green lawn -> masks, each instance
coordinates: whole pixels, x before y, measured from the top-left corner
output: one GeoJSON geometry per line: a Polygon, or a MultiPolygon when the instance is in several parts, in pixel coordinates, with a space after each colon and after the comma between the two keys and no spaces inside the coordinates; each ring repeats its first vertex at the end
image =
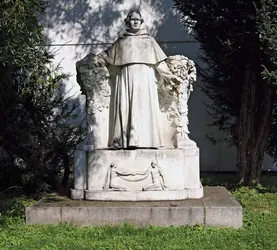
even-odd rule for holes
{"type": "Polygon", "coordinates": [[[242,204],[244,211],[244,228],[237,230],[229,229],[206,228],[201,226],[187,227],[172,227],[166,228],[149,226],[144,228],[137,228],[130,225],[124,225],[117,227],[79,227],[68,224],[61,224],[53,226],[45,225],[26,226],[24,223],[23,212],[23,206],[29,205],[32,201],[22,198],[1,200],[0,210],[4,211],[0,217],[0,249],[78,249],[76,250],[86,249],[194,249],[277,249],[277,194],[269,190],[261,187],[256,189],[241,188],[232,191],[235,198],[242,204]]]}

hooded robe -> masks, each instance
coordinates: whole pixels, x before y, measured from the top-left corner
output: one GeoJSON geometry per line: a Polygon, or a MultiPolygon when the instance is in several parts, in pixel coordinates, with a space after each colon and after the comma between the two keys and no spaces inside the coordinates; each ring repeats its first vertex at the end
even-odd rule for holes
{"type": "Polygon", "coordinates": [[[163,136],[162,125],[160,121],[160,113],[157,87],[156,70],[159,64],[164,61],[167,57],[155,40],[149,36],[145,28],[141,28],[136,34],[126,32],[106,51],[105,59],[109,64],[118,68],[117,72],[111,80],[111,95],[109,125],[109,141],[108,146],[115,148],[128,148],[132,147],[149,148],[158,148],[163,146],[163,136]]]}

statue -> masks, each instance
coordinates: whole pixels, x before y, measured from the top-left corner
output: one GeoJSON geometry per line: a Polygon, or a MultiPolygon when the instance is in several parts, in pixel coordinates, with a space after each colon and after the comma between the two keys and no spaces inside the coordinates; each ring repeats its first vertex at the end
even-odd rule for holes
{"type": "Polygon", "coordinates": [[[192,198],[199,198],[203,196],[203,191],[199,175],[199,150],[194,141],[190,140],[188,126],[188,109],[187,102],[192,90],[192,85],[196,79],[196,70],[193,61],[181,55],[167,57],[156,41],[149,35],[144,26],[144,21],[139,11],[135,10],[129,13],[125,19],[126,31],[107,50],[96,55],[90,54],[76,63],[77,73],[77,79],[82,91],[86,96],[87,137],[85,141],[77,146],[74,155],[74,187],[71,191],[71,198],[76,199],[99,200],[168,200],[192,198]]]}
{"type": "Polygon", "coordinates": [[[135,10],[130,12],[125,20],[127,28],[123,36],[118,38],[117,40],[109,49],[94,57],[91,63],[92,67],[101,66],[111,66],[116,67],[116,72],[111,81],[110,119],[109,122],[109,137],[108,146],[112,148],[159,148],[164,146],[163,137],[163,128],[160,119],[160,113],[157,86],[157,81],[156,74],[159,74],[164,81],[176,83],[181,81],[176,75],[172,74],[165,62],[167,57],[155,40],[149,35],[143,25],[143,20],[140,12],[135,10]]]}

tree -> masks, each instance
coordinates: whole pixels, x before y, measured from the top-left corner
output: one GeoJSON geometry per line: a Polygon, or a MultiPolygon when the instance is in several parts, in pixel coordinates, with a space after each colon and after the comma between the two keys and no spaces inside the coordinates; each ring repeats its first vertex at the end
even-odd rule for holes
{"type": "Polygon", "coordinates": [[[22,185],[27,190],[37,191],[46,187],[55,187],[57,175],[63,171],[63,184],[67,185],[74,147],[82,138],[83,130],[81,126],[72,124],[68,120],[75,117],[74,112],[79,103],[65,98],[61,83],[67,79],[68,75],[63,73],[59,67],[53,67],[51,63],[53,55],[47,51],[43,39],[43,27],[38,20],[38,16],[43,15],[45,11],[45,1],[39,0],[5,0],[0,3],[0,129],[0,147],[6,152],[11,164],[4,169],[0,169],[2,179],[0,183],[6,182],[6,186],[13,184],[22,185]]]}
{"type": "Polygon", "coordinates": [[[217,126],[219,130],[226,132],[228,141],[237,147],[237,160],[238,180],[239,184],[251,185],[259,180],[264,156],[266,149],[275,158],[276,139],[276,69],[277,65],[276,56],[276,48],[277,42],[276,38],[277,6],[275,0],[259,0],[249,1],[237,0],[233,1],[205,0],[175,0],[175,5],[182,15],[184,25],[191,27],[195,38],[200,42],[201,59],[207,66],[206,70],[200,72],[203,82],[202,89],[210,98],[213,104],[209,105],[213,119],[213,126],[217,126]]]}

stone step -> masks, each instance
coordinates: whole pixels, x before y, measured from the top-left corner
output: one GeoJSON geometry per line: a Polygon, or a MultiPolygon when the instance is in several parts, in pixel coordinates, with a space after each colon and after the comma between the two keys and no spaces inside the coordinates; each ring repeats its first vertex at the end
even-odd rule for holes
{"type": "Polygon", "coordinates": [[[151,225],[160,226],[171,226],[192,225],[201,224],[207,226],[237,228],[242,227],[242,208],[238,202],[234,200],[228,191],[223,187],[204,187],[204,197],[200,199],[190,199],[175,201],[155,201],[133,202],[105,201],[72,200],[66,197],[55,196],[44,198],[33,205],[26,208],[26,224],[53,224],[61,222],[74,223],[72,224],[87,226],[112,225],[116,225],[124,223],[130,223],[139,226],[151,225]]]}

